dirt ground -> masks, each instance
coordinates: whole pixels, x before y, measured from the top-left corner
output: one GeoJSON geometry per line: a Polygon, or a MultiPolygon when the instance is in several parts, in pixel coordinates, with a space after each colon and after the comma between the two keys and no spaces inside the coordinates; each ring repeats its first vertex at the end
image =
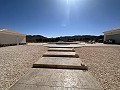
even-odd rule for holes
{"type": "Polygon", "coordinates": [[[104,89],[105,90],[120,90],[120,47],[114,46],[114,47],[109,46],[105,46],[99,47],[101,46],[94,47],[96,46],[92,47],[89,46],[89,47],[76,48],[76,51],[79,55],[81,59],[88,67],[88,71],[91,72],[92,75],[100,82],[104,89]]]}
{"type": "Polygon", "coordinates": [[[11,86],[12,85],[18,80],[26,73],[27,73],[32,66],[34,62],[36,62],[43,54],[43,53],[48,49],[44,47],[39,45],[39,46],[26,45],[24,46],[17,46],[1,47],[0,50],[0,90],[4,90],[11,86]]]}

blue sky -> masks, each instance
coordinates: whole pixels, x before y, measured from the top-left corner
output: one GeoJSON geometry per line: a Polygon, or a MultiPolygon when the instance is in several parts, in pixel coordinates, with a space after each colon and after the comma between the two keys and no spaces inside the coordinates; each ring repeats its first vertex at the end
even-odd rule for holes
{"type": "Polygon", "coordinates": [[[0,27],[1,27],[26,34],[38,34],[43,35],[49,37],[63,36],[68,35],[66,36],[73,35],[88,35],[86,34],[94,35],[98,35],[102,34],[103,31],[111,29],[120,27],[120,0],[0,0],[0,27]]]}

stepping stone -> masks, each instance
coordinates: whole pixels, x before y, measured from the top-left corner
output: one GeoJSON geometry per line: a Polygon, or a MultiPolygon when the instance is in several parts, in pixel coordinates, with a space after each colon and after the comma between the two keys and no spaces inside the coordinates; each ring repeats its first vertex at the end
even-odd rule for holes
{"type": "Polygon", "coordinates": [[[74,52],[45,52],[47,53],[43,54],[43,57],[69,57],[78,58],[79,56],[74,52]]]}
{"type": "Polygon", "coordinates": [[[73,45],[75,44],[71,45],[62,45],[52,44],[54,45],[50,44],[46,44],[48,45],[43,45],[50,48],[73,48],[82,47],[82,46],[78,44],[77,46],[77,44],[73,45]]]}
{"type": "Polygon", "coordinates": [[[37,61],[37,62],[33,64],[33,68],[47,68],[62,69],[72,69],[87,70],[88,69],[87,66],[83,65],[81,60],[78,58],[71,58],[57,57],[42,57],[42,58],[37,61]]]}
{"type": "Polygon", "coordinates": [[[72,52],[76,51],[72,48],[49,48],[48,51],[59,51],[60,52],[61,51],[68,52],[72,52]]]}
{"type": "Polygon", "coordinates": [[[9,90],[103,90],[103,89],[100,85],[91,74],[87,71],[86,72],[81,70],[68,70],[62,69],[64,70],[60,69],[31,69],[30,72],[20,79],[16,84],[12,86],[9,90]]]}
{"type": "Polygon", "coordinates": [[[68,44],[79,44],[79,42],[50,42],[47,44],[65,44],[63,45],[68,44]]]}

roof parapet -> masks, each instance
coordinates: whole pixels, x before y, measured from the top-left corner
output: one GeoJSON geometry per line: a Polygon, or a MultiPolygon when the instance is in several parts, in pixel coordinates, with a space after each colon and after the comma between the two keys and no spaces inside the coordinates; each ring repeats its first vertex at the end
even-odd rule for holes
{"type": "Polygon", "coordinates": [[[114,32],[120,31],[120,28],[113,28],[113,29],[105,31],[102,33],[114,32]]]}
{"type": "Polygon", "coordinates": [[[0,32],[10,34],[23,36],[26,36],[26,34],[22,34],[17,32],[14,32],[10,30],[6,29],[2,29],[1,31],[0,29],[0,32]]]}

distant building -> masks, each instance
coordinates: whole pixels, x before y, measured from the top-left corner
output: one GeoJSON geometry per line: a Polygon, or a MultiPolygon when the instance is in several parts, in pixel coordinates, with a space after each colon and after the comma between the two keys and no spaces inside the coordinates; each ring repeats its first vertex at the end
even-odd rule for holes
{"type": "Polygon", "coordinates": [[[26,35],[24,34],[22,34],[8,30],[4,29],[0,30],[0,46],[11,45],[17,45],[22,44],[26,44],[26,35]]]}
{"type": "Polygon", "coordinates": [[[120,28],[116,28],[118,29],[114,29],[107,31],[103,32],[104,34],[104,41],[113,40],[115,40],[113,41],[117,44],[120,44],[120,28]]]}

